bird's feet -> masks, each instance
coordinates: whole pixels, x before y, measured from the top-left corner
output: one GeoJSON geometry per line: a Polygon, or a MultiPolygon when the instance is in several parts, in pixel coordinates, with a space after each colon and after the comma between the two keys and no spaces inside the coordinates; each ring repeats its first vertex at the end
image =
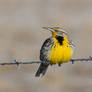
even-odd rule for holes
{"type": "Polygon", "coordinates": [[[58,66],[61,67],[61,63],[59,63],[58,66]]]}

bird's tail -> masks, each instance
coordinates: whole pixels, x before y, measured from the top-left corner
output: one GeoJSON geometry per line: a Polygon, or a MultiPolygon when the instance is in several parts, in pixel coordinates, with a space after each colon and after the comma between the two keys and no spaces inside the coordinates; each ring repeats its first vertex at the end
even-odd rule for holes
{"type": "Polygon", "coordinates": [[[44,76],[49,65],[50,64],[45,64],[41,63],[35,75],[36,77],[40,77],[41,74],[41,77],[44,76]]]}

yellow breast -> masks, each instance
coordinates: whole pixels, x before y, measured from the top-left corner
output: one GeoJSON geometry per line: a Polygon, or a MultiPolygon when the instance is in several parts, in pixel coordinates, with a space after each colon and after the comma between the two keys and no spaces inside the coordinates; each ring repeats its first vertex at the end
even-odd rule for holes
{"type": "Polygon", "coordinates": [[[54,44],[51,49],[49,57],[49,61],[53,64],[61,63],[65,63],[69,61],[71,59],[72,55],[72,47],[68,44],[68,40],[65,36],[64,39],[64,40],[62,45],[60,45],[56,38],[52,39],[54,40],[54,44]]]}

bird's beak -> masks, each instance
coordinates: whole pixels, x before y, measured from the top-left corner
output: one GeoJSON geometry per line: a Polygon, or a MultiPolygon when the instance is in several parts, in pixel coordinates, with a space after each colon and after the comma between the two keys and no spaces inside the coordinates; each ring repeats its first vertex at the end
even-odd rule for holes
{"type": "Polygon", "coordinates": [[[46,29],[52,32],[54,32],[56,31],[49,27],[43,27],[43,29],[46,29]]]}
{"type": "Polygon", "coordinates": [[[52,36],[55,37],[56,37],[56,33],[55,30],[51,29],[53,28],[47,27],[43,27],[43,29],[46,29],[52,32],[52,36]]]}

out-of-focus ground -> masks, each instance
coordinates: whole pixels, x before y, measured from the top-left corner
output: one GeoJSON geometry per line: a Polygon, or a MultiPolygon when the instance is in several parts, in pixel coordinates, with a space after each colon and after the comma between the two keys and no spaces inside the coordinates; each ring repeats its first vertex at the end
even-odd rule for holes
{"type": "MultiPolygon", "coordinates": [[[[17,59],[21,61],[39,60],[39,53],[41,46],[45,39],[51,35],[50,32],[42,29],[43,26],[59,26],[65,29],[69,32],[70,37],[73,41],[76,46],[75,51],[73,57],[76,58],[86,57],[92,55],[92,0],[0,0],[0,62],[12,62],[12,60],[17,59]]],[[[35,72],[36,72],[39,65],[38,64],[30,65],[21,65],[21,69],[18,72],[16,66],[0,66],[0,92],[52,92],[92,92],[92,62],[76,62],[73,66],[71,63],[63,64],[61,68],[56,65],[51,67],[50,66],[46,74],[43,78],[35,78],[35,72]]]]}

